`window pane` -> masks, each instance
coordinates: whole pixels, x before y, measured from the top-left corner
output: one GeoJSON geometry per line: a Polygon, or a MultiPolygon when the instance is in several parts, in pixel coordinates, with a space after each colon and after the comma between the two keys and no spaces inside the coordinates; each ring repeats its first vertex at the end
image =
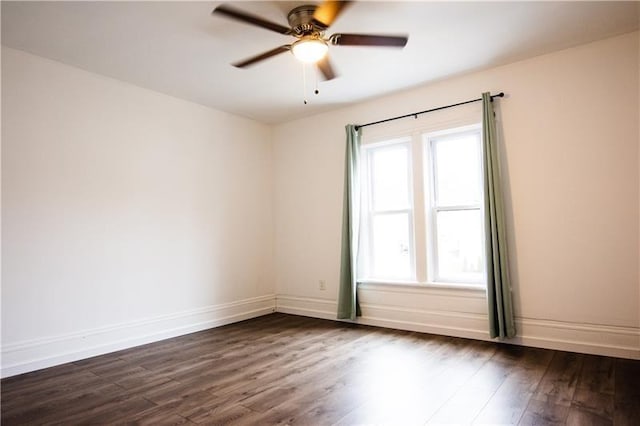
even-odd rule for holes
{"type": "Polygon", "coordinates": [[[437,205],[466,205],[479,203],[481,194],[480,153],[479,132],[466,133],[434,140],[434,157],[436,177],[435,188],[437,205]]]}
{"type": "Polygon", "coordinates": [[[393,146],[375,149],[372,153],[372,186],[373,208],[377,211],[383,210],[404,209],[409,207],[409,189],[408,180],[409,176],[408,159],[409,150],[406,145],[393,146]]]}
{"type": "Polygon", "coordinates": [[[393,278],[408,279],[412,277],[411,268],[411,262],[409,224],[409,213],[398,213],[396,214],[389,214],[375,215],[373,219],[373,236],[372,241],[373,245],[372,273],[374,278],[393,278]]]}
{"type": "Polygon", "coordinates": [[[437,279],[452,281],[482,281],[484,269],[481,214],[479,209],[472,210],[448,211],[437,211],[438,275],[437,279]]]}

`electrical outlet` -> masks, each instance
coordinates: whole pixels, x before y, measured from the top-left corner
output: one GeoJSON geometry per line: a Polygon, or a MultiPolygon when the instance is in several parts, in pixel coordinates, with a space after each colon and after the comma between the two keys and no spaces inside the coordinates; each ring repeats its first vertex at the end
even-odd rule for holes
{"type": "Polygon", "coordinates": [[[319,280],[319,289],[323,291],[326,290],[326,284],[325,280],[319,280]]]}

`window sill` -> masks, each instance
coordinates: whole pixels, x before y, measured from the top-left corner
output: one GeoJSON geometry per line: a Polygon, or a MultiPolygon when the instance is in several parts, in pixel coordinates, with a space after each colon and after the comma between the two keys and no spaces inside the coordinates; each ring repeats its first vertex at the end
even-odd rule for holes
{"type": "Polygon", "coordinates": [[[365,279],[358,281],[362,288],[377,288],[381,287],[388,288],[426,289],[461,291],[468,291],[480,293],[486,293],[486,288],[484,284],[454,283],[430,282],[407,281],[397,280],[383,280],[365,279]]]}

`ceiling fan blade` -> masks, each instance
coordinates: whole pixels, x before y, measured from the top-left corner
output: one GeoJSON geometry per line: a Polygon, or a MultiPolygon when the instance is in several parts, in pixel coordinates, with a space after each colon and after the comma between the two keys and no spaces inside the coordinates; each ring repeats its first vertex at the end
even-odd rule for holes
{"type": "Polygon", "coordinates": [[[322,74],[325,80],[330,80],[335,78],[336,76],[332,66],[328,55],[325,55],[322,59],[317,62],[316,65],[318,69],[322,74]]]}
{"type": "Polygon", "coordinates": [[[239,62],[233,64],[233,66],[240,68],[244,68],[249,66],[257,62],[267,59],[271,57],[290,50],[291,45],[283,45],[271,50],[239,62]]]}
{"type": "Polygon", "coordinates": [[[314,13],[313,18],[314,23],[320,27],[325,29],[332,25],[332,24],[342,12],[343,10],[351,1],[340,1],[326,0],[318,5],[314,13]]]}
{"type": "Polygon", "coordinates": [[[395,47],[404,47],[408,41],[408,36],[389,36],[381,35],[359,34],[333,34],[330,38],[331,43],[335,45],[348,46],[372,46],[395,47]]]}
{"type": "Polygon", "coordinates": [[[292,32],[290,28],[284,26],[261,18],[225,5],[220,5],[212,11],[212,14],[218,14],[233,19],[270,30],[281,34],[290,35],[292,32]]]}

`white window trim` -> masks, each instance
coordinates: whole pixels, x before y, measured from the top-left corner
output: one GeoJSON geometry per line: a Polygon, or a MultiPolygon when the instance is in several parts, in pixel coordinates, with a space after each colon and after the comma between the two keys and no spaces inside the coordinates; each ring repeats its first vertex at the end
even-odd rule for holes
{"type": "Polygon", "coordinates": [[[358,283],[374,288],[387,287],[391,286],[394,287],[416,288],[421,289],[425,288],[430,289],[463,290],[482,292],[482,293],[486,292],[486,287],[482,284],[474,284],[463,282],[456,283],[421,281],[383,279],[363,278],[358,280],[358,283]]]}
{"type": "MultiPolygon", "coordinates": [[[[365,138],[361,147],[361,158],[368,160],[366,149],[403,142],[409,142],[412,161],[410,163],[412,180],[411,181],[410,194],[413,211],[411,229],[414,235],[410,235],[412,243],[412,263],[414,274],[414,279],[404,280],[366,277],[362,272],[369,270],[368,265],[361,265],[358,282],[368,287],[377,288],[395,287],[399,288],[432,290],[457,291],[466,291],[474,294],[486,292],[486,284],[484,280],[477,282],[455,281],[433,281],[428,267],[435,265],[431,257],[434,252],[430,245],[428,233],[432,228],[427,199],[432,196],[433,191],[429,190],[431,170],[418,170],[416,164],[425,169],[430,168],[431,163],[425,141],[425,135],[433,137],[473,130],[483,130],[476,113],[469,113],[462,117],[418,127],[397,132],[387,131],[378,131],[365,138]],[[422,200],[414,200],[416,189],[421,190],[422,200]],[[417,160],[415,154],[422,152],[422,158],[417,160]],[[419,245],[423,245],[424,256],[420,252],[419,245]]],[[[364,168],[361,176],[368,185],[370,181],[366,173],[368,166],[364,168]]],[[[482,221],[484,217],[484,208],[482,200],[480,205],[482,221]]],[[[368,194],[363,200],[363,207],[367,201],[368,194]]],[[[370,187],[361,193],[369,193],[370,187]]],[[[369,244],[366,238],[360,242],[369,244]]],[[[480,156],[483,148],[481,143],[480,156]]]]}
{"type": "MultiPolygon", "coordinates": [[[[379,215],[405,213],[408,215],[409,248],[410,271],[414,274],[406,278],[406,282],[415,282],[416,260],[415,225],[415,207],[413,181],[414,179],[413,166],[410,161],[414,158],[412,142],[413,138],[409,137],[401,137],[393,139],[368,144],[361,146],[361,157],[367,162],[366,167],[362,168],[361,178],[366,182],[366,188],[362,193],[361,201],[366,213],[362,215],[361,229],[367,229],[361,242],[367,255],[362,257],[368,261],[371,257],[373,252],[373,241],[370,237],[373,233],[372,229],[374,217],[379,215]],[[407,146],[408,152],[409,168],[407,178],[409,202],[408,208],[402,209],[379,210],[375,211],[371,197],[372,191],[372,180],[368,174],[372,167],[372,152],[380,149],[391,148],[400,145],[407,146]]],[[[363,263],[359,271],[360,275],[368,275],[371,270],[371,265],[363,263]]],[[[390,281],[398,280],[397,278],[382,279],[390,281]]]]}
{"type": "MultiPolygon", "coordinates": [[[[424,174],[425,184],[424,182],[425,192],[424,197],[427,228],[425,237],[427,245],[427,249],[428,281],[434,285],[445,285],[453,287],[472,287],[485,289],[486,285],[484,276],[476,280],[449,278],[441,277],[438,270],[439,263],[437,241],[437,212],[444,211],[479,210],[482,224],[484,216],[484,211],[482,199],[477,204],[467,205],[438,206],[436,202],[435,178],[436,174],[436,162],[434,158],[434,142],[447,137],[464,133],[479,133],[480,139],[479,152],[482,156],[482,127],[479,122],[474,124],[425,133],[422,134],[423,160],[428,172],[424,174]]],[[[480,181],[482,178],[482,158],[478,158],[480,165],[480,181]]],[[[483,257],[486,255],[482,246],[483,257]]],[[[485,231],[481,230],[483,236],[485,231]]]]}

